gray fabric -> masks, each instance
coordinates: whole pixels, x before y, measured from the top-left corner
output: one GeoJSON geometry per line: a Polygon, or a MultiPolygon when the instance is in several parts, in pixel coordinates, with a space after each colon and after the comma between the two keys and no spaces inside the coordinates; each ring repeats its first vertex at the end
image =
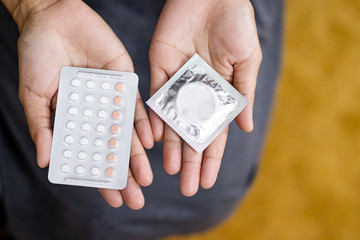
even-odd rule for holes
{"type": "MultiPolygon", "coordinates": [[[[127,239],[155,239],[173,234],[183,234],[206,229],[219,223],[231,213],[250,185],[255,175],[259,156],[265,134],[280,62],[282,9],[282,0],[253,0],[264,58],[259,75],[255,107],[255,130],[250,134],[240,131],[235,124],[231,124],[229,139],[216,185],[210,190],[200,190],[196,196],[189,198],[182,196],[179,190],[179,176],[168,176],[164,171],[162,165],[162,143],[157,144],[148,153],[154,173],[154,183],[149,187],[143,189],[146,201],[145,207],[140,211],[134,211],[124,206],[118,209],[114,209],[107,205],[95,189],[55,185],[50,184],[47,179],[47,169],[41,169],[36,166],[34,146],[29,136],[26,120],[20,103],[17,97],[18,79],[16,44],[18,36],[17,28],[3,6],[0,6],[0,99],[0,172],[2,188],[2,196],[10,230],[17,237],[29,240],[58,240],[127,239]]],[[[96,0],[86,2],[105,19],[123,42],[133,59],[136,71],[140,78],[140,88],[143,99],[148,99],[150,78],[148,58],[148,50],[151,38],[163,1],[133,0],[122,1],[108,0],[96,0]]]]}

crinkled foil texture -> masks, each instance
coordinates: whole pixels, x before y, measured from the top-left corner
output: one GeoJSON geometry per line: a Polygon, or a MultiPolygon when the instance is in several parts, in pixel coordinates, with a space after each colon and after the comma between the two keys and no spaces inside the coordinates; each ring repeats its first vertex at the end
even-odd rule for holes
{"type": "Polygon", "coordinates": [[[212,77],[208,75],[202,67],[193,64],[181,77],[174,82],[168,90],[163,92],[157,100],[156,105],[161,108],[162,113],[166,115],[171,120],[191,138],[198,143],[202,143],[213,133],[238,105],[238,101],[234,98],[216,81],[212,77]],[[176,100],[180,89],[185,85],[192,83],[197,83],[204,84],[211,88],[214,92],[214,96],[216,99],[217,105],[216,109],[207,120],[199,124],[193,124],[188,122],[177,109],[176,100]]]}

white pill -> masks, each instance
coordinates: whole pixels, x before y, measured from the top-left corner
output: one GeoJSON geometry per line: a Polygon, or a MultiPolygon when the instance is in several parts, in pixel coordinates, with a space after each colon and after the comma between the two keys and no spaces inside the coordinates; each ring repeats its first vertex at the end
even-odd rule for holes
{"type": "Polygon", "coordinates": [[[108,90],[110,88],[110,84],[107,82],[102,82],[101,84],[101,88],[104,90],[108,90]]]}
{"type": "Polygon", "coordinates": [[[86,122],[82,124],[81,129],[84,131],[89,131],[90,129],[90,124],[86,122]]]}
{"type": "Polygon", "coordinates": [[[65,173],[65,174],[69,172],[70,168],[68,164],[63,164],[61,167],[61,172],[65,173]]]}
{"type": "Polygon", "coordinates": [[[98,124],[96,127],[96,131],[99,133],[100,133],[104,132],[105,128],[106,127],[102,124],[98,124]]]}
{"type": "Polygon", "coordinates": [[[74,107],[69,107],[67,111],[69,115],[73,116],[77,114],[77,109],[74,107]]]}
{"type": "Polygon", "coordinates": [[[108,98],[106,96],[102,96],[99,98],[99,102],[103,105],[107,104],[108,102],[108,98]]]}
{"type": "Polygon", "coordinates": [[[64,150],[62,154],[64,158],[69,159],[72,155],[71,151],[67,149],[65,150],[64,150]]]}
{"type": "Polygon", "coordinates": [[[88,144],[88,139],[85,137],[81,137],[79,141],[80,145],[85,146],[88,144]]]}
{"type": "Polygon", "coordinates": [[[68,121],[66,124],[66,128],[69,130],[73,130],[75,127],[75,123],[72,121],[68,121]]]}
{"type": "Polygon", "coordinates": [[[74,79],[71,81],[71,85],[74,87],[76,87],[80,86],[80,82],[81,83],[79,79],[74,79]]]}
{"type": "Polygon", "coordinates": [[[94,153],[93,155],[93,159],[96,163],[97,162],[101,160],[101,156],[100,153],[94,153]]]}
{"type": "Polygon", "coordinates": [[[98,113],[98,117],[102,119],[104,119],[107,115],[106,111],[104,110],[99,110],[98,113]]]}
{"type": "Polygon", "coordinates": [[[85,170],[83,166],[77,166],[75,170],[78,175],[80,175],[84,174],[85,170]]]}
{"type": "Polygon", "coordinates": [[[80,151],[78,154],[78,159],[81,160],[85,160],[86,158],[86,153],[84,151],[80,151]]]}
{"type": "Polygon", "coordinates": [[[89,103],[93,102],[94,99],[92,95],[89,94],[85,96],[84,99],[85,102],[89,103]]]}
{"type": "Polygon", "coordinates": [[[104,143],[103,144],[103,140],[99,138],[98,138],[94,141],[94,145],[97,147],[102,147],[104,143]]]}
{"type": "Polygon", "coordinates": [[[79,99],[79,95],[76,93],[71,93],[69,97],[71,99],[69,100],[76,101],[79,99]]]}
{"type": "Polygon", "coordinates": [[[95,86],[95,82],[91,80],[88,80],[86,83],[86,87],[90,89],[94,88],[95,86]]]}
{"type": "Polygon", "coordinates": [[[90,117],[92,115],[92,111],[90,109],[86,108],[85,110],[84,108],[83,115],[86,117],[90,117]]]}
{"type": "Polygon", "coordinates": [[[91,168],[91,175],[95,176],[99,175],[99,171],[100,172],[98,167],[95,167],[91,168]]]}
{"type": "Polygon", "coordinates": [[[64,141],[64,142],[68,144],[72,144],[74,140],[74,138],[72,136],[69,135],[65,136],[64,141]]]}

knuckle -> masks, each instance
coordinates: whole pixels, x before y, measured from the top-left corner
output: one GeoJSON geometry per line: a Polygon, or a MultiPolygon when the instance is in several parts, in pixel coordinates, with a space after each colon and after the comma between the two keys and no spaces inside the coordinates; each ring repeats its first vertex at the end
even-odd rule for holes
{"type": "Polygon", "coordinates": [[[183,161],[184,164],[192,165],[199,168],[201,167],[201,163],[202,163],[201,159],[199,160],[200,159],[188,158],[184,158],[183,161]]]}
{"type": "Polygon", "coordinates": [[[149,50],[149,59],[151,63],[152,61],[153,60],[156,53],[156,49],[154,49],[154,45],[152,44],[151,43],[149,50]]]}
{"type": "Polygon", "coordinates": [[[255,16],[254,11],[253,4],[252,6],[251,2],[246,0],[245,2],[244,0],[243,9],[243,14],[247,14],[246,15],[253,18],[255,16]]]}
{"type": "Polygon", "coordinates": [[[31,92],[29,88],[29,87],[24,86],[20,84],[18,91],[18,97],[21,103],[24,105],[27,101],[29,97],[29,94],[31,94],[31,92]]]}
{"type": "Polygon", "coordinates": [[[134,125],[135,123],[136,127],[140,122],[146,121],[149,119],[146,117],[142,118],[135,119],[134,125]]]}
{"type": "Polygon", "coordinates": [[[140,160],[146,158],[146,157],[145,153],[136,153],[132,155],[131,156],[131,161],[140,160]]]}
{"type": "Polygon", "coordinates": [[[167,143],[173,144],[173,143],[177,144],[181,143],[181,141],[178,137],[177,139],[164,139],[164,143],[166,143],[169,144],[167,143]]]}
{"type": "Polygon", "coordinates": [[[234,82],[234,87],[238,89],[242,89],[245,90],[241,92],[244,96],[253,94],[250,92],[255,91],[255,83],[253,81],[245,80],[243,81],[238,81],[234,82]]]}
{"type": "Polygon", "coordinates": [[[222,158],[218,156],[205,156],[204,159],[205,160],[209,162],[211,161],[212,162],[221,162],[222,158]]]}
{"type": "Polygon", "coordinates": [[[254,53],[255,58],[261,63],[263,59],[263,54],[261,48],[259,47],[254,53]]]}
{"type": "Polygon", "coordinates": [[[18,97],[22,105],[24,105],[24,93],[22,89],[20,88],[19,87],[18,93],[18,97]]]}
{"type": "Polygon", "coordinates": [[[255,96],[255,90],[253,90],[248,93],[243,94],[245,98],[251,102],[254,100],[255,96]]]}

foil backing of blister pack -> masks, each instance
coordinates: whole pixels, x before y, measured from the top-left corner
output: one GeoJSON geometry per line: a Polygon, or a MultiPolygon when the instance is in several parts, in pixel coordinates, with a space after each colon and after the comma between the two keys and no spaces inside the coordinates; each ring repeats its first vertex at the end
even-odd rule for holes
{"type": "Polygon", "coordinates": [[[155,112],[197,152],[202,152],[228,125],[240,112],[249,102],[198,55],[196,53],[184,66],[180,68],[176,74],[146,102],[151,108],[155,112]]]}

